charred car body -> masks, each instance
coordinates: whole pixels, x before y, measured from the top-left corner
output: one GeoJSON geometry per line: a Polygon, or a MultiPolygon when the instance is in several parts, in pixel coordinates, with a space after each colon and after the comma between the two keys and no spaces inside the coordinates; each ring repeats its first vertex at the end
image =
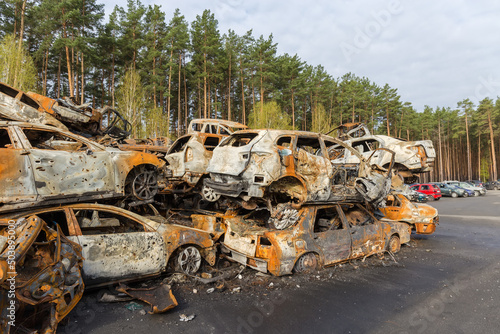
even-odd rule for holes
{"type": "Polygon", "coordinates": [[[429,205],[412,203],[404,194],[390,194],[386,201],[386,206],[379,208],[383,215],[387,218],[391,220],[403,222],[409,224],[417,234],[430,234],[434,233],[439,222],[438,210],[429,205]]]}
{"type": "MultiPolygon", "coordinates": [[[[416,179],[415,173],[420,173],[429,172],[432,168],[436,154],[431,140],[407,141],[383,135],[372,135],[366,126],[361,123],[349,123],[341,126],[333,130],[338,130],[337,137],[350,146],[356,149],[363,157],[367,158],[378,148],[386,148],[395,152],[394,163],[394,170],[407,180],[407,183],[413,183],[416,179]]],[[[350,151],[345,150],[335,157],[335,162],[356,162],[359,158],[350,151]]],[[[388,167],[390,162],[386,156],[381,156],[373,160],[373,162],[383,167],[388,167]]]]}
{"type": "Polygon", "coordinates": [[[58,227],[51,228],[37,216],[30,216],[25,219],[21,219],[16,222],[0,221],[0,332],[5,333],[15,332],[32,333],[55,333],[58,324],[76,305],[83,295],[84,285],[81,272],[82,264],[81,247],[66,238],[58,227]],[[12,293],[15,289],[15,305],[12,304],[13,297],[7,295],[12,293]],[[13,305],[15,309],[15,323],[11,318],[13,305]]]}
{"type": "MultiPolygon", "coordinates": [[[[244,205],[250,205],[251,201],[268,199],[272,204],[292,201],[297,207],[305,203],[337,202],[341,201],[362,202],[366,201],[376,204],[386,196],[389,190],[391,181],[391,164],[386,168],[373,164],[347,145],[334,138],[311,132],[274,130],[248,130],[236,132],[226,139],[215,149],[207,170],[210,174],[210,179],[204,180],[203,196],[210,201],[216,200],[218,194],[235,198],[239,197],[245,201],[244,205]],[[332,163],[331,156],[339,147],[356,155],[358,161],[351,163],[332,163]]],[[[381,156],[389,156],[389,161],[393,160],[393,153],[384,149],[380,149],[375,152],[381,156]]]]}
{"type": "Polygon", "coordinates": [[[101,109],[94,109],[85,104],[80,106],[71,98],[67,97],[55,100],[45,96],[31,92],[26,93],[0,82],[0,117],[6,120],[21,121],[35,124],[50,125],[65,131],[70,131],[88,137],[101,137],[107,135],[114,139],[123,139],[130,135],[131,124],[127,121],[115,110],[107,106],[101,109]]]}
{"type": "MultiPolygon", "coordinates": [[[[210,265],[214,265],[216,258],[216,249],[213,237],[221,235],[197,228],[186,227],[173,223],[167,224],[153,220],[123,209],[113,206],[97,204],[73,204],[60,207],[40,209],[24,213],[3,215],[2,219],[17,219],[26,217],[30,215],[36,215],[46,221],[49,226],[55,227],[59,226],[68,239],[82,247],[83,265],[83,280],[87,286],[97,286],[103,284],[148,278],[166,272],[169,268],[189,274],[193,274],[198,271],[203,259],[210,265]]],[[[207,222],[203,227],[208,229],[207,222]]],[[[195,217],[195,227],[197,221],[195,217]]]]}
{"type": "Polygon", "coordinates": [[[138,152],[129,152],[103,146],[75,134],[52,127],[19,122],[0,122],[0,212],[41,205],[97,199],[129,197],[137,201],[152,200],[157,191],[157,170],[165,164],[154,155],[138,152]]]}
{"type": "Polygon", "coordinates": [[[300,209],[295,223],[283,229],[279,230],[269,226],[269,216],[265,216],[266,210],[255,211],[246,216],[238,216],[225,219],[227,229],[222,246],[222,251],[228,258],[262,272],[278,276],[316,269],[351,259],[370,255],[386,251],[397,252],[402,244],[410,241],[411,230],[407,224],[397,222],[379,221],[364,207],[358,204],[331,204],[327,205],[304,206],[300,209]],[[259,212],[264,214],[263,218],[258,216],[259,212]]]}

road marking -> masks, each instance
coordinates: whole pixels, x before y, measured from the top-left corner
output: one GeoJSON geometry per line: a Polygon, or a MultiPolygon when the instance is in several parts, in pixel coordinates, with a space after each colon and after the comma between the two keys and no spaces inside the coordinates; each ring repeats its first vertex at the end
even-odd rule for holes
{"type": "Polygon", "coordinates": [[[455,215],[445,215],[439,214],[439,217],[456,218],[474,220],[485,220],[500,221],[500,217],[488,216],[473,216],[455,215]]]}

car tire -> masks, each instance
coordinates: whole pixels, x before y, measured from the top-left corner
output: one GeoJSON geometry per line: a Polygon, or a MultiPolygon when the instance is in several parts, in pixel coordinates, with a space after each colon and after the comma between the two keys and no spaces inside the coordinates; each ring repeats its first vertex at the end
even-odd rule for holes
{"type": "Polygon", "coordinates": [[[127,195],[131,195],[138,200],[143,201],[152,200],[158,191],[157,175],[157,171],[153,169],[149,169],[145,166],[141,166],[131,171],[127,179],[126,191],[127,195]]]}
{"type": "Polygon", "coordinates": [[[428,201],[434,201],[435,199],[432,195],[428,195],[427,198],[428,201]]]}
{"type": "Polygon", "coordinates": [[[205,185],[203,185],[201,192],[204,199],[210,202],[216,202],[219,198],[220,200],[220,194],[217,194],[214,190],[214,189],[205,185]]]}
{"type": "Polygon", "coordinates": [[[183,273],[189,275],[193,275],[199,270],[201,265],[202,259],[201,255],[198,249],[194,246],[188,246],[180,249],[177,253],[175,257],[175,270],[183,273]]]}
{"type": "Polygon", "coordinates": [[[452,192],[451,195],[452,198],[457,198],[458,196],[458,194],[454,192],[452,192]]]}
{"type": "Polygon", "coordinates": [[[391,252],[392,253],[396,253],[400,251],[401,245],[400,238],[396,235],[392,235],[389,240],[388,244],[387,245],[387,251],[391,252]]]}
{"type": "Polygon", "coordinates": [[[480,195],[479,191],[474,191],[474,196],[476,197],[480,196],[480,195]]]}
{"type": "Polygon", "coordinates": [[[299,273],[308,273],[318,269],[318,260],[317,256],[313,253],[306,253],[301,256],[296,262],[294,268],[294,272],[299,273]]]}

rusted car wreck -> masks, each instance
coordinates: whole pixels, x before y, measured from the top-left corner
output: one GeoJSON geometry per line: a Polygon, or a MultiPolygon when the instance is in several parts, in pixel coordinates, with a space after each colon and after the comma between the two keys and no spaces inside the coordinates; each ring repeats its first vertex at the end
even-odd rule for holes
{"type": "Polygon", "coordinates": [[[165,163],[153,155],[140,152],[124,151],[103,146],[80,136],[53,127],[19,122],[0,122],[0,212],[42,205],[109,198],[118,198],[129,197],[137,201],[152,200],[157,191],[157,171],[165,163]]]}
{"type": "Polygon", "coordinates": [[[0,332],[5,333],[12,331],[20,332],[55,333],[59,322],[73,309],[80,300],[83,294],[84,288],[81,271],[82,267],[81,247],[65,238],[59,227],[51,228],[43,220],[36,216],[30,216],[16,221],[10,220],[0,220],[0,332]]]}
{"type": "Polygon", "coordinates": [[[397,252],[402,244],[410,241],[411,228],[406,224],[393,221],[381,221],[377,219],[364,206],[357,204],[333,204],[325,205],[303,206],[299,211],[294,223],[282,229],[276,229],[269,222],[269,213],[265,210],[254,211],[244,216],[229,217],[225,219],[227,229],[222,246],[222,252],[230,259],[264,273],[269,273],[278,276],[318,269],[351,259],[368,256],[386,251],[397,252]]]}
{"type": "Polygon", "coordinates": [[[17,219],[32,215],[36,215],[56,226],[60,227],[68,239],[82,247],[83,265],[82,275],[86,286],[96,286],[133,280],[149,278],[171,270],[193,275],[199,270],[203,260],[212,266],[215,262],[217,249],[215,243],[221,234],[214,233],[198,228],[179,225],[174,223],[170,223],[164,218],[159,217],[151,219],[114,206],[82,203],[49,208],[43,208],[27,212],[3,215],[3,219],[17,219]]]}
{"type": "Polygon", "coordinates": [[[26,93],[0,82],[0,118],[6,120],[29,122],[29,123],[53,126],[65,131],[69,131],[89,137],[93,137],[97,139],[107,136],[116,140],[124,139],[130,135],[131,124],[127,121],[114,109],[108,106],[101,109],[94,109],[85,104],[81,105],[77,104],[72,98],[66,97],[55,100],[39,94],[31,92],[26,93]]]}
{"type": "Polygon", "coordinates": [[[210,179],[205,179],[203,195],[209,201],[217,200],[219,194],[243,200],[242,205],[248,208],[258,200],[266,202],[268,206],[290,201],[297,208],[306,203],[350,202],[369,202],[376,205],[385,198],[390,188],[393,153],[386,149],[375,150],[373,157],[387,157],[390,163],[386,168],[371,162],[372,156],[365,159],[353,148],[334,138],[311,132],[274,130],[248,130],[236,132],[225,140],[215,149],[207,170],[210,174],[210,179]],[[339,163],[331,160],[331,155],[336,153],[341,148],[357,157],[357,161],[339,163]]]}
{"type": "MultiPolygon", "coordinates": [[[[337,130],[337,137],[360,153],[365,158],[369,157],[378,148],[385,148],[391,150],[395,153],[394,164],[394,170],[407,180],[407,183],[412,183],[418,178],[417,174],[429,172],[433,166],[436,154],[431,140],[408,141],[383,135],[372,135],[366,125],[362,123],[346,123],[331,131],[337,130]]],[[[345,150],[340,147],[336,147],[339,151],[338,156],[333,157],[334,161],[339,163],[348,162],[355,162],[359,159],[357,155],[352,154],[352,150],[345,150]]],[[[388,167],[390,162],[387,156],[381,156],[371,161],[383,167],[388,167]]]]}

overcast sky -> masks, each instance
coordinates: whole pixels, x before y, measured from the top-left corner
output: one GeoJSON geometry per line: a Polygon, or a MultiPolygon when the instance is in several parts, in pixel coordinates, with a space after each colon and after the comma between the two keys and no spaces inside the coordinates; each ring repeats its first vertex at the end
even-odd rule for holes
{"type": "MultiPolygon", "coordinates": [[[[144,5],[159,4],[169,21],[177,7],[190,23],[206,9],[210,9],[218,21],[221,35],[231,29],[240,35],[251,29],[255,37],[273,35],[279,54],[296,54],[310,65],[322,65],[330,75],[337,78],[348,72],[367,78],[381,86],[387,83],[398,91],[404,101],[411,102],[418,111],[422,111],[425,105],[455,108],[458,101],[468,97],[475,103],[487,96],[496,99],[500,94],[500,1],[428,0],[415,1],[403,0],[282,0],[213,0],[209,1],[197,0],[167,1],[153,0],[141,0],[144,5]]],[[[116,4],[126,8],[126,0],[106,0],[105,12],[108,16],[116,4]]]]}

